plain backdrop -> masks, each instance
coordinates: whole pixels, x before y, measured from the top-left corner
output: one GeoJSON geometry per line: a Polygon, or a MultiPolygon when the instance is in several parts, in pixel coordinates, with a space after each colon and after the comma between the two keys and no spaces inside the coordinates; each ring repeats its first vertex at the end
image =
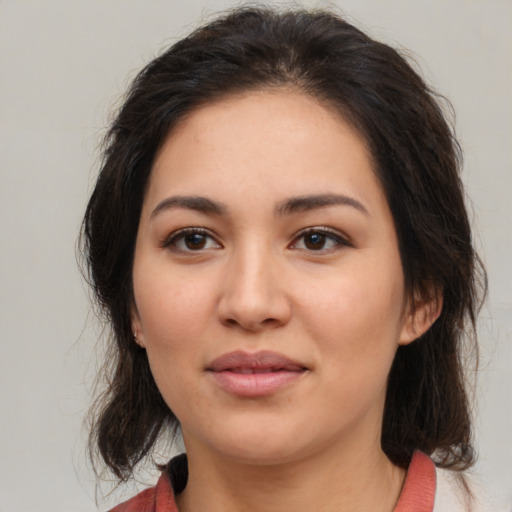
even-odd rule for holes
{"type": "MultiPolygon", "coordinates": [[[[87,461],[82,423],[90,398],[91,377],[95,369],[95,348],[100,334],[75,260],[75,245],[81,218],[97,169],[99,140],[130,78],[155,54],[218,11],[236,4],[228,1],[186,0],[0,0],[0,276],[0,512],[78,512],[95,510],[95,481],[87,461]]],[[[480,325],[481,351],[476,432],[479,460],[475,469],[492,493],[512,506],[512,200],[512,0],[340,0],[334,4],[361,27],[383,41],[408,49],[415,57],[429,81],[452,101],[457,113],[456,127],[465,153],[464,179],[472,205],[477,244],[488,267],[490,292],[480,325]]],[[[99,504],[102,510],[120,498],[118,493],[99,504]]],[[[133,487],[120,492],[134,493],[133,487]]]]}

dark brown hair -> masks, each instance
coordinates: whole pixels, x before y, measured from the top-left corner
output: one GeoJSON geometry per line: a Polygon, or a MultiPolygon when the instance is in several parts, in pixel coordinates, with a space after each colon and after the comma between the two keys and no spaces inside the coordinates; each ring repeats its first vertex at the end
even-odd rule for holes
{"type": "Polygon", "coordinates": [[[445,120],[438,97],[397,51],[373,39],[334,14],[323,11],[278,11],[261,8],[240,8],[199,29],[177,43],[147,65],[135,79],[106,138],[103,164],[83,220],[82,243],[90,282],[111,329],[111,348],[105,368],[107,387],[94,406],[90,444],[92,451],[96,446],[107,465],[121,481],[130,477],[137,463],[149,454],[159,436],[176,428],[178,420],[164,402],[151,375],[145,351],[134,343],[130,319],[132,300],[132,263],[140,213],[155,154],[174,126],[201,105],[232,94],[254,89],[286,87],[309,95],[337,110],[366,140],[394,218],[408,296],[416,301],[432,299],[432,293],[442,291],[443,307],[440,317],[421,339],[398,349],[389,377],[382,433],[382,449],[395,464],[406,467],[415,448],[434,456],[439,466],[465,469],[472,463],[471,424],[465,378],[464,339],[474,340],[476,314],[485,290],[485,274],[473,249],[460,175],[460,151],[450,126],[445,120]]]}

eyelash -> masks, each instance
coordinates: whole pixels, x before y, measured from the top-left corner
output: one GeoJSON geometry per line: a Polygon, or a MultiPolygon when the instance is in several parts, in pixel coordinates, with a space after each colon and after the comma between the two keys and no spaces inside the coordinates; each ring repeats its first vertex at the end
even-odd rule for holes
{"type": "Polygon", "coordinates": [[[207,229],[196,227],[187,228],[181,229],[176,232],[174,232],[161,243],[162,248],[170,248],[182,253],[191,252],[200,252],[198,251],[204,248],[201,248],[197,251],[189,248],[185,249],[177,247],[178,242],[185,241],[186,236],[195,235],[200,235],[215,241],[215,244],[219,247],[221,247],[207,229]]]}
{"type": "MultiPolygon", "coordinates": [[[[340,247],[353,247],[350,241],[343,237],[338,232],[325,227],[312,227],[301,230],[289,246],[306,252],[319,253],[332,252],[340,247]],[[308,248],[297,248],[298,242],[309,235],[321,235],[323,244],[328,239],[335,242],[335,247],[314,249],[308,248]]],[[[199,252],[205,248],[201,247],[197,250],[189,248],[181,248],[177,246],[180,241],[185,242],[186,237],[192,235],[199,235],[213,240],[218,249],[222,247],[215,239],[207,229],[196,227],[189,227],[174,232],[161,243],[161,248],[170,248],[178,252],[186,253],[199,252]]]]}
{"type": "Polygon", "coordinates": [[[304,238],[309,235],[318,234],[327,239],[333,240],[337,246],[331,248],[311,249],[306,248],[301,250],[314,253],[321,253],[330,252],[337,249],[341,247],[353,247],[352,243],[336,231],[325,227],[311,227],[303,230],[298,234],[294,240],[291,245],[292,247],[297,245],[297,241],[304,238]]]}

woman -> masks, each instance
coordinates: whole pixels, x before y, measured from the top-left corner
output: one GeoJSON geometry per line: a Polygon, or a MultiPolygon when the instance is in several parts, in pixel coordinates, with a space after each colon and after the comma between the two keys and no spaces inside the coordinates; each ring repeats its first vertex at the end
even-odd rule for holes
{"type": "Polygon", "coordinates": [[[107,138],[104,162],[85,215],[83,236],[92,286],[113,330],[108,389],[97,403],[91,441],[120,482],[130,478],[137,464],[152,453],[155,443],[180,429],[187,452],[163,467],[159,484],[113,510],[121,511],[272,510],[360,511],[440,511],[443,499],[450,511],[478,508],[462,473],[474,462],[465,375],[464,339],[473,339],[476,314],[485,291],[485,276],[474,250],[459,176],[460,150],[433,92],[395,50],[374,40],[328,12],[279,12],[249,7],[235,11],[194,32],[149,64],[136,78],[107,138]]]}

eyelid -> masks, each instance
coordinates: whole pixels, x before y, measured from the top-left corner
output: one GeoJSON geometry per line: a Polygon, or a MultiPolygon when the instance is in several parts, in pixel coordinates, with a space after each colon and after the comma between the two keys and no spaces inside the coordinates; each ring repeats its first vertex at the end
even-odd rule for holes
{"type": "Polygon", "coordinates": [[[185,253],[189,253],[200,252],[207,249],[198,249],[197,251],[191,250],[185,250],[177,248],[174,244],[179,240],[190,234],[199,234],[208,237],[214,241],[217,246],[216,249],[222,247],[215,236],[207,229],[202,227],[185,227],[174,231],[164,238],[160,243],[160,247],[170,249],[178,252],[185,253]]]}
{"type": "MultiPolygon", "coordinates": [[[[335,240],[340,247],[354,247],[353,243],[351,242],[349,238],[338,231],[328,227],[324,226],[314,226],[306,228],[299,231],[294,238],[290,246],[296,245],[298,240],[303,237],[309,234],[314,233],[319,233],[323,235],[327,236],[335,240]]],[[[336,249],[321,249],[316,251],[310,250],[307,251],[309,252],[322,254],[320,253],[325,252],[336,250],[336,249]]]]}
{"type": "MultiPolygon", "coordinates": [[[[211,248],[194,250],[190,249],[187,250],[176,247],[176,242],[191,234],[199,234],[207,237],[214,241],[216,246],[215,249],[222,248],[222,244],[217,239],[215,235],[205,228],[197,226],[181,228],[173,232],[164,238],[159,244],[161,248],[171,249],[177,252],[189,253],[200,252],[206,250],[213,249],[211,248]]],[[[334,248],[313,250],[307,249],[302,249],[308,252],[312,252],[320,253],[331,252],[339,247],[353,247],[353,245],[347,236],[343,235],[337,230],[324,226],[312,226],[300,230],[295,236],[289,247],[294,248],[300,239],[308,234],[319,233],[335,241],[338,247],[334,248]]]]}

